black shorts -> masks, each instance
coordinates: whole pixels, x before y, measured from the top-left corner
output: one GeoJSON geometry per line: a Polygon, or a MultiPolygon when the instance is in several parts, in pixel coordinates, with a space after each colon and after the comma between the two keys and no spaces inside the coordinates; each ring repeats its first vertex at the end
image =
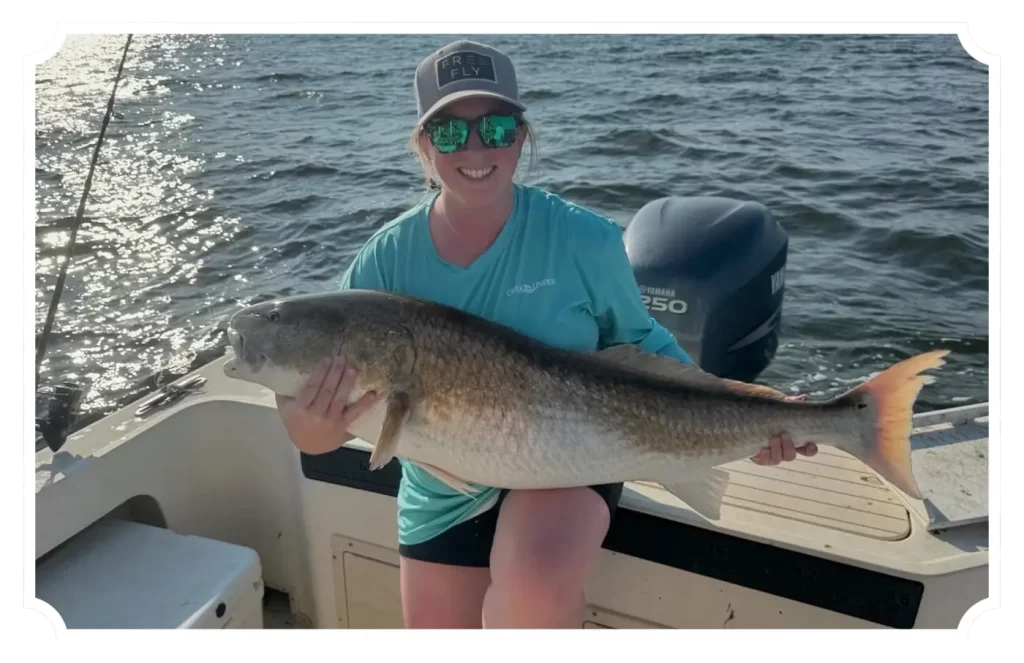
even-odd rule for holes
{"type": "MultiPolygon", "coordinates": [[[[491,549],[501,505],[509,490],[501,490],[496,505],[472,519],[457,525],[430,540],[417,544],[409,545],[399,544],[399,552],[401,556],[411,559],[441,564],[474,567],[489,567],[491,549]]],[[[623,483],[589,486],[601,496],[608,506],[610,515],[613,519],[623,488],[623,483]]]]}

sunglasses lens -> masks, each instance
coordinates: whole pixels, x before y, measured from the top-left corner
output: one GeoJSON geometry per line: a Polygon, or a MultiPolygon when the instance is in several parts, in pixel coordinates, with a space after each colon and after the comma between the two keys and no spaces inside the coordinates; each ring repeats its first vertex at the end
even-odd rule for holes
{"type": "MultiPolygon", "coordinates": [[[[477,124],[479,136],[483,144],[490,148],[502,148],[514,144],[519,126],[519,119],[513,115],[492,114],[480,118],[477,124]]],[[[470,128],[470,122],[459,118],[449,118],[432,122],[427,129],[432,143],[440,153],[451,153],[463,148],[467,144],[470,128]]]]}
{"type": "Polygon", "coordinates": [[[479,125],[480,138],[487,147],[508,147],[515,142],[518,125],[517,117],[510,115],[489,115],[482,118],[479,125]]]}
{"type": "Polygon", "coordinates": [[[444,153],[454,152],[466,144],[468,137],[468,123],[458,119],[450,119],[432,125],[429,129],[429,135],[433,144],[438,151],[444,153]]]}

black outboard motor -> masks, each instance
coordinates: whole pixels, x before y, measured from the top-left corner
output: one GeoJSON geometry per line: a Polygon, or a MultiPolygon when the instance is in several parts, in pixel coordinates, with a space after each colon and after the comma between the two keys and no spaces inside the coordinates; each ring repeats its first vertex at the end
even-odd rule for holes
{"type": "Polygon", "coordinates": [[[762,204],[717,197],[670,197],[653,201],[639,210],[624,232],[627,253],[645,302],[653,317],[675,335],[678,341],[702,369],[720,377],[753,382],[775,357],[781,320],[788,244],[788,235],[762,204]]]}

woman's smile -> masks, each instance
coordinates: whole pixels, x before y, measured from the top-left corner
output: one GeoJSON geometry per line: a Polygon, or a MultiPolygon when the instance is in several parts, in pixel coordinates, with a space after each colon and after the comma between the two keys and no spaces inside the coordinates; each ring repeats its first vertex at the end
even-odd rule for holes
{"type": "Polygon", "coordinates": [[[468,179],[475,181],[479,181],[489,177],[496,169],[495,165],[485,168],[470,169],[461,167],[457,169],[459,173],[468,179]]]}

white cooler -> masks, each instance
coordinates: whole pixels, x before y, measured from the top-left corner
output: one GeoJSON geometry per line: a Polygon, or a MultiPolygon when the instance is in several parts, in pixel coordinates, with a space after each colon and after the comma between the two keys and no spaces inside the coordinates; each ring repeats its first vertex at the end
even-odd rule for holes
{"type": "Polygon", "coordinates": [[[50,605],[60,614],[68,628],[143,628],[148,629],[263,628],[261,565],[257,554],[250,548],[127,521],[108,520],[96,524],[67,543],[36,568],[36,596],[50,605]]]}

